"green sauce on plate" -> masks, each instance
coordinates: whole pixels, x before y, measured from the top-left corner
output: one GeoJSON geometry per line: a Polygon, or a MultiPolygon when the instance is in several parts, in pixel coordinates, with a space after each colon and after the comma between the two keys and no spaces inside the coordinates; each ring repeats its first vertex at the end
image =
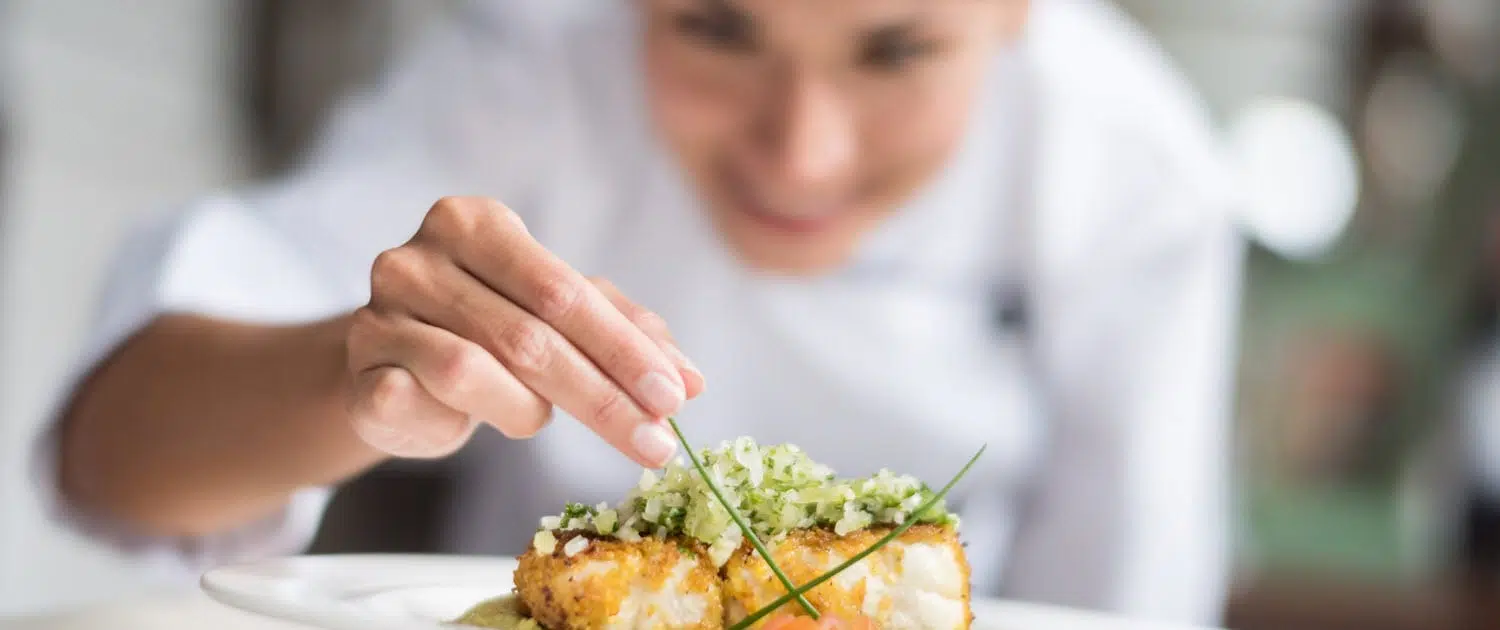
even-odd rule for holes
{"type": "Polygon", "coordinates": [[[519,600],[513,594],[480,602],[457,619],[454,623],[498,630],[544,630],[538,623],[523,613],[519,600]]]}

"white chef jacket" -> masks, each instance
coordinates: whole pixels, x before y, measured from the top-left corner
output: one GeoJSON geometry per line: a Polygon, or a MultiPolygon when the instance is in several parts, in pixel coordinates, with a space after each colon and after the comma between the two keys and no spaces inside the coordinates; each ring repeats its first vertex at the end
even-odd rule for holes
{"type": "MultiPolygon", "coordinates": [[[[1087,0],[1038,0],[1025,40],[997,55],[966,140],[943,172],[867,240],[847,266],[813,279],[778,278],[746,269],[725,249],[646,120],[636,16],[627,2],[476,2],[406,56],[388,78],[344,110],[307,164],[284,180],[199,201],[145,226],[122,250],[103,298],[100,320],[75,372],[79,378],[133,332],[162,312],[191,312],[257,322],[306,322],[352,309],[368,300],[368,267],[378,252],[407,240],[434,199],[455,193],[493,196],[519,211],[538,240],[585,273],[603,275],[667,320],[710,384],[680,415],[691,438],[703,446],[744,434],[766,443],[795,442],[845,475],[886,467],[940,484],[982,443],[991,445],[982,463],[955,492],[977,592],[1195,623],[1216,621],[1228,581],[1228,406],[1242,246],[1232,225],[1233,198],[1204,112],[1158,50],[1114,8],[1087,0]]],[[[537,439],[513,442],[484,431],[457,460],[465,472],[449,535],[455,552],[512,553],[523,550],[539,516],[557,512],[563,502],[617,499],[639,476],[632,463],[563,415],[537,439]]],[[[52,431],[38,440],[37,478],[58,519],[98,540],[189,574],[217,563],[302,550],[313,534],[331,490],[306,488],[281,513],[236,531],[199,538],[153,538],[68,503],[55,492],[52,431]]]]}

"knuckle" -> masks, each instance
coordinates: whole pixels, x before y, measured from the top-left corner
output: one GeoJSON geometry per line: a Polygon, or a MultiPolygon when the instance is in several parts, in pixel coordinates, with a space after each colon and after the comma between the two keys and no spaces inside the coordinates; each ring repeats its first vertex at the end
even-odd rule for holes
{"type": "Polygon", "coordinates": [[[377,293],[382,293],[390,291],[397,291],[417,283],[424,275],[425,260],[421,253],[407,245],[383,251],[377,255],[372,264],[371,271],[371,291],[377,293]]]}
{"type": "Polygon", "coordinates": [[[492,217],[500,224],[509,226],[529,233],[524,221],[520,215],[504,204],[496,200],[486,198],[484,204],[487,211],[487,216],[492,217]]]}
{"type": "Polygon", "coordinates": [[[444,321],[449,320],[459,322],[480,322],[485,321],[491,316],[489,311],[481,301],[480,297],[473,292],[460,290],[461,291],[448,291],[439,296],[434,300],[441,302],[445,316],[444,321]]]}
{"type": "Polygon", "coordinates": [[[352,347],[367,345],[378,332],[380,325],[380,317],[370,306],[362,306],[354,311],[351,315],[346,333],[347,344],[352,347]]]}
{"type": "Polygon", "coordinates": [[[489,356],[478,348],[465,344],[455,344],[452,348],[446,351],[437,363],[437,373],[433,375],[435,392],[442,400],[456,402],[468,400],[478,387],[478,380],[482,378],[489,356]]]}
{"type": "Polygon", "coordinates": [[[534,289],[534,296],[538,317],[547,321],[555,321],[566,317],[581,303],[584,293],[578,283],[569,278],[557,274],[545,276],[539,279],[534,289]]]}
{"type": "Polygon", "coordinates": [[[655,333],[663,333],[667,331],[668,327],[665,319],[653,311],[641,307],[635,306],[630,309],[629,317],[637,326],[643,330],[655,333]]]}
{"type": "Polygon", "coordinates": [[[608,346],[597,350],[595,363],[607,374],[643,374],[652,369],[652,365],[634,346],[618,343],[613,343],[608,346]]]}
{"type": "Polygon", "coordinates": [[[423,224],[423,229],[441,237],[448,237],[471,233],[476,226],[476,220],[479,213],[475,211],[474,204],[466,198],[453,196],[445,196],[436,201],[429,210],[423,224]]]}
{"type": "Polygon", "coordinates": [[[402,370],[393,368],[381,369],[374,377],[374,381],[369,391],[368,403],[371,410],[378,416],[384,417],[391,412],[405,406],[413,393],[413,382],[410,376],[402,370]]]}
{"type": "Polygon", "coordinates": [[[553,350],[548,327],[539,321],[531,320],[523,320],[512,324],[501,329],[498,342],[499,352],[512,370],[534,374],[546,371],[553,356],[553,350]]]}
{"type": "Polygon", "coordinates": [[[634,421],[641,419],[641,415],[630,398],[618,390],[613,390],[594,406],[590,418],[590,423],[601,433],[617,432],[628,426],[634,421]]]}
{"type": "Polygon", "coordinates": [[[440,199],[430,208],[423,224],[423,230],[441,239],[454,239],[495,230],[518,229],[525,231],[525,226],[520,217],[514,211],[497,201],[487,198],[448,196],[440,199]]]}
{"type": "Polygon", "coordinates": [[[374,309],[367,305],[356,309],[351,315],[350,325],[349,327],[351,334],[357,332],[363,334],[368,334],[379,328],[381,321],[381,317],[374,309]]]}

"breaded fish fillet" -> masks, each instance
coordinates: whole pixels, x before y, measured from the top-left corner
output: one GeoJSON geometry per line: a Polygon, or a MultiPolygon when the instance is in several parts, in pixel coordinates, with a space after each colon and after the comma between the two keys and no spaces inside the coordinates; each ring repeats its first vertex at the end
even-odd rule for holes
{"type": "MultiPolygon", "coordinates": [[[[636,485],[618,505],[567,503],[560,514],[541,517],[529,552],[521,558],[515,579],[517,596],[532,619],[549,630],[717,629],[734,624],[783,595],[786,587],[745,539],[748,530],[768,540],[776,561],[794,583],[806,584],[866,551],[900,524],[915,526],[807,594],[818,613],[875,624],[885,630],[966,630],[971,625],[969,569],[957,532],[959,516],[947,510],[942,498],[953,482],[938,493],[916,478],[881,470],[867,477],[841,479],[793,445],[760,446],[747,437],[693,455],[691,468],[679,460],[659,473],[644,470],[636,485]]],[[[793,602],[778,612],[796,615],[804,612],[793,602]]]]}
{"type": "Polygon", "coordinates": [[[560,538],[551,553],[541,554],[534,548],[520,558],[515,580],[517,595],[535,620],[550,630],[710,630],[724,628],[722,588],[718,573],[700,545],[648,537],[631,543],[611,538],[592,538],[582,550],[576,535],[560,538]]]}
{"type": "MultiPolygon", "coordinates": [[[[913,527],[891,543],[808,593],[807,598],[819,612],[842,615],[863,614],[873,619],[882,630],[945,630],[969,628],[972,619],[970,607],[970,569],[954,528],[920,524],[913,527]]],[[[873,544],[891,530],[887,527],[875,527],[840,536],[823,528],[797,531],[771,546],[772,556],[794,584],[807,583],[873,544]]],[[[760,556],[747,546],[738,551],[724,567],[724,593],[728,624],[736,622],[787,592],[760,556]]],[[[801,614],[797,603],[788,603],[780,612],[801,614]]]]}

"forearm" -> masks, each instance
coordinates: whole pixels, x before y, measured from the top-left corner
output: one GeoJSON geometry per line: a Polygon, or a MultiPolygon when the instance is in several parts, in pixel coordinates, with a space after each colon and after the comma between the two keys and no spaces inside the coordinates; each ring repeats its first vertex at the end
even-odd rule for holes
{"type": "Polygon", "coordinates": [[[348,318],[295,327],[252,326],[192,316],[163,316],[129,340],[81,386],[63,420],[59,450],[60,488],[71,500],[158,535],[200,535],[223,531],[276,511],[298,487],[336,483],[377,462],[381,456],[355,436],[346,419],[344,335],[348,318]]]}

